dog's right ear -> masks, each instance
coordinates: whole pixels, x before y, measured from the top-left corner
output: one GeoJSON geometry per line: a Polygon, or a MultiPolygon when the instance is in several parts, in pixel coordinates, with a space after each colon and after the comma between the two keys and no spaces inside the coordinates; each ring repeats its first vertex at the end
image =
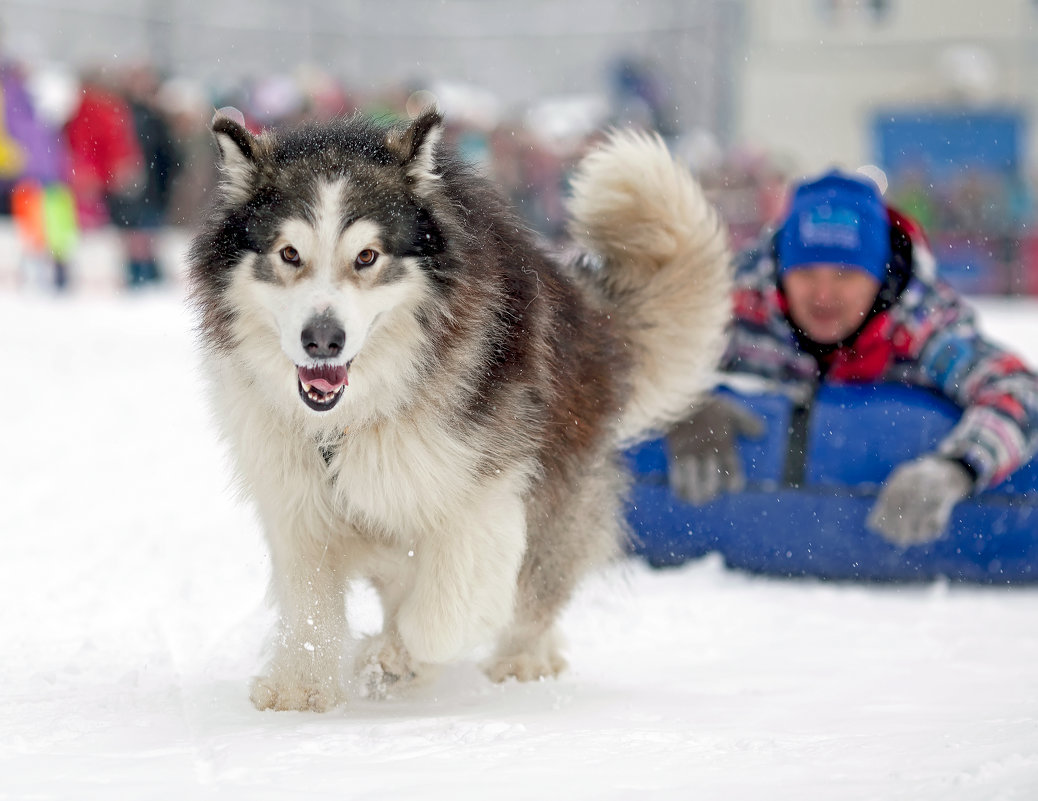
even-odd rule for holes
{"type": "Polygon", "coordinates": [[[229,198],[240,202],[248,198],[249,191],[257,166],[258,144],[256,139],[245,126],[244,115],[238,110],[232,107],[225,107],[216,111],[211,126],[220,149],[220,165],[223,176],[221,187],[229,198]]]}

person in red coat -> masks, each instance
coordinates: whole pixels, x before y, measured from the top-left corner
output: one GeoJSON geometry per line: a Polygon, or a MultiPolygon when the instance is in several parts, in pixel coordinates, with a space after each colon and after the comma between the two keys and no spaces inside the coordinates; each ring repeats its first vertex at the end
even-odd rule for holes
{"type": "Polygon", "coordinates": [[[76,201],[80,224],[85,228],[94,228],[110,223],[109,200],[112,196],[131,195],[142,182],[143,172],[142,157],[128,104],[108,88],[95,76],[87,75],[83,81],[78,105],[65,125],[65,134],[68,147],[71,170],[70,185],[76,201]]]}

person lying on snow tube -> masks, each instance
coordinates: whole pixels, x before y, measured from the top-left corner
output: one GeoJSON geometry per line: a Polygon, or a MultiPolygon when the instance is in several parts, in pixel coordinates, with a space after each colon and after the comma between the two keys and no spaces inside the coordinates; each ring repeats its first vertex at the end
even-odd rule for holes
{"type": "MultiPolygon", "coordinates": [[[[999,483],[1030,459],[1038,446],[1038,379],[1017,357],[982,337],[972,311],[949,285],[937,279],[935,265],[920,227],[884,202],[875,184],[864,177],[833,171],[796,186],[782,225],[738,258],[732,320],[721,372],[750,374],[785,385],[798,385],[808,394],[822,382],[896,382],[937,391],[963,410],[960,421],[932,452],[897,466],[886,480],[865,524],[892,543],[905,546],[934,541],[945,532],[954,504],[971,494],[999,483]]],[[[693,409],[692,415],[667,432],[670,488],[680,497],[698,506],[725,492],[738,492],[745,482],[736,447],[737,435],[758,436],[762,423],[736,404],[715,395],[693,409]]]]}

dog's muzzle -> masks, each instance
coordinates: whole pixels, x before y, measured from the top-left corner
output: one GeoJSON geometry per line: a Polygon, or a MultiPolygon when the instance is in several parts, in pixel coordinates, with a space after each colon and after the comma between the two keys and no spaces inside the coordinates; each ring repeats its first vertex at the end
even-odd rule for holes
{"type": "Polygon", "coordinates": [[[301,345],[308,356],[315,360],[315,364],[297,367],[300,398],[314,411],[328,411],[338,403],[348,383],[348,371],[349,363],[337,365],[321,362],[340,358],[345,342],[345,331],[332,314],[324,313],[313,317],[301,331],[301,345]]]}

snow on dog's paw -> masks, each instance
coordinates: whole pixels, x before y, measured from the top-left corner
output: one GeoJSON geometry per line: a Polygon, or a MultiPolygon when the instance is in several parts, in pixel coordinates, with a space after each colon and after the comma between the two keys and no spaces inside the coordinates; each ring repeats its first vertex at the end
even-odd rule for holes
{"type": "Polygon", "coordinates": [[[544,654],[514,654],[507,656],[498,656],[483,665],[484,671],[490,680],[499,684],[511,678],[524,682],[556,677],[568,667],[565,659],[554,651],[544,654]]]}
{"type": "Polygon", "coordinates": [[[257,677],[253,681],[249,699],[258,710],[269,710],[286,711],[290,710],[303,711],[325,712],[338,706],[345,702],[345,694],[332,681],[322,684],[300,682],[296,683],[277,681],[268,677],[257,677]]]}
{"type": "Polygon", "coordinates": [[[428,670],[422,670],[412,659],[406,649],[397,637],[385,634],[367,637],[356,661],[356,671],[362,693],[368,698],[383,699],[390,697],[394,691],[404,690],[420,683],[427,678],[428,670]]]}

